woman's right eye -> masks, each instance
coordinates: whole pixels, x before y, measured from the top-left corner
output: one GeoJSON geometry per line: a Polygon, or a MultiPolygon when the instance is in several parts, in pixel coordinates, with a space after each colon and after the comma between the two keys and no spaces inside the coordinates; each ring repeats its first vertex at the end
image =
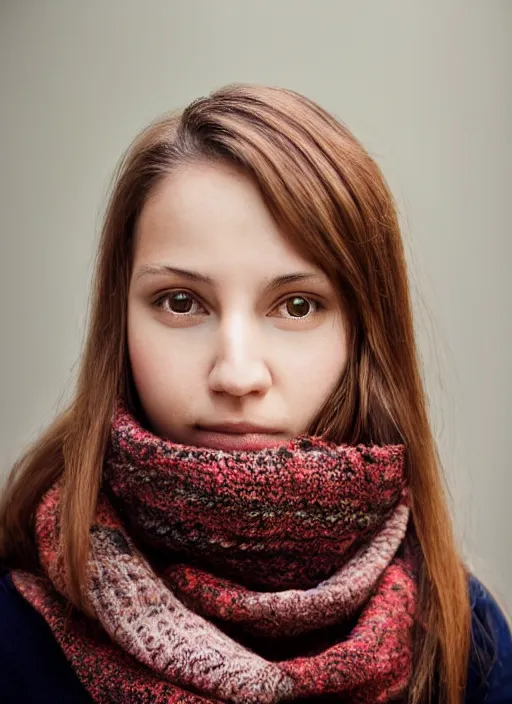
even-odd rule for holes
{"type": "Polygon", "coordinates": [[[200,313],[197,308],[193,310],[194,306],[204,310],[204,309],[192,295],[184,291],[174,291],[161,296],[155,301],[155,305],[169,314],[179,316],[194,315],[200,313]]]}

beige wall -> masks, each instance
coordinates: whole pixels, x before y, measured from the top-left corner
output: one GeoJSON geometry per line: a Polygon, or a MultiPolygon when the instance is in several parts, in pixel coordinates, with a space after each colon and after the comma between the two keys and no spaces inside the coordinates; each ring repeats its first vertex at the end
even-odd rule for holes
{"type": "Polygon", "coordinates": [[[508,443],[512,425],[511,312],[511,89],[512,3],[507,0],[373,0],[231,0],[0,0],[0,243],[1,388],[0,471],[3,475],[26,442],[48,421],[64,397],[81,346],[89,274],[104,194],[114,163],[137,130],[161,112],[176,107],[229,81],[249,81],[283,85],[307,94],[343,119],[372,151],[387,174],[401,207],[410,259],[419,338],[435,428],[452,491],[457,530],[470,564],[512,611],[511,507],[512,465],[508,443]]]}

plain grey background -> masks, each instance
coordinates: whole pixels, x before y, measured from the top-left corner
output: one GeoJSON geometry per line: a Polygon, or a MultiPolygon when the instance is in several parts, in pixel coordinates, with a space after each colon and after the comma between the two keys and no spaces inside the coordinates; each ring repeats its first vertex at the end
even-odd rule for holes
{"type": "Polygon", "coordinates": [[[511,347],[511,138],[512,0],[501,0],[111,0],[0,0],[0,201],[1,243],[0,277],[1,373],[0,472],[3,477],[20,451],[39,432],[67,398],[82,344],[92,260],[109,180],[116,162],[136,132],[161,113],[180,106],[228,82],[245,81],[290,87],[316,100],[348,125],[380,163],[399,203],[408,255],[418,337],[433,424],[447,476],[457,533],[465,558],[503,604],[512,610],[511,510],[512,468],[509,443],[512,417],[511,347]]]}

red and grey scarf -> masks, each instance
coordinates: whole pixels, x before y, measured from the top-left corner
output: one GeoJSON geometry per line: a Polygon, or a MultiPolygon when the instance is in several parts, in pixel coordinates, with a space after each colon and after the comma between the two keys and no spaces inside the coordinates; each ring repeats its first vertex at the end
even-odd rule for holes
{"type": "Polygon", "coordinates": [[[90,531],[90,555],[85,593],[93,618],[77,612],[65,622],[67,601],[59,539],[59,482],[46,493],[35,516],[38,550],[46,578],[15,570],[13,584],[44,618],[94,702],[123,704],[224,702],[255,704],[338,701],[370,703],[394,701],[406,692],[412,671],[412,632],[417,592],[413,566],[404,542],[410,513],[405,478],[403,445],[336,445],[304,434],[279,447],[249,452],[227,452],[177,444],[148,432],[120,403],[114,416],[95,521],[90,531]]]}

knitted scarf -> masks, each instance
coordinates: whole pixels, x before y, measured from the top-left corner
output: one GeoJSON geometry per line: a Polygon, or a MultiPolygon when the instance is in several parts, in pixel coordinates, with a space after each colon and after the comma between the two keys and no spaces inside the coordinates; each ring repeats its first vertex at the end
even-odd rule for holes
{"type": "Polygon", "coordinates": [[[42,575],[16,570],[12,576],[14,585],[45,619],[64,653],[95,702],[118,704],[228,702],[236,704],[275,704],[288,701],[369,703],[395,701],[406,693],[412,670],[412,631],[417,593],[415,571],[405,538],[409,516],[403,445],[337,445],[304,434],[279,447],[255,451],[225,451],[181,445],[148,432],[120,402],[114,414],[95,519],[91,529],[86,596],[89,616],[75,609],[66,621],[66,589],[59,537],[60,480],[45,494],[36,514],[36,535],[42,575]]]}

